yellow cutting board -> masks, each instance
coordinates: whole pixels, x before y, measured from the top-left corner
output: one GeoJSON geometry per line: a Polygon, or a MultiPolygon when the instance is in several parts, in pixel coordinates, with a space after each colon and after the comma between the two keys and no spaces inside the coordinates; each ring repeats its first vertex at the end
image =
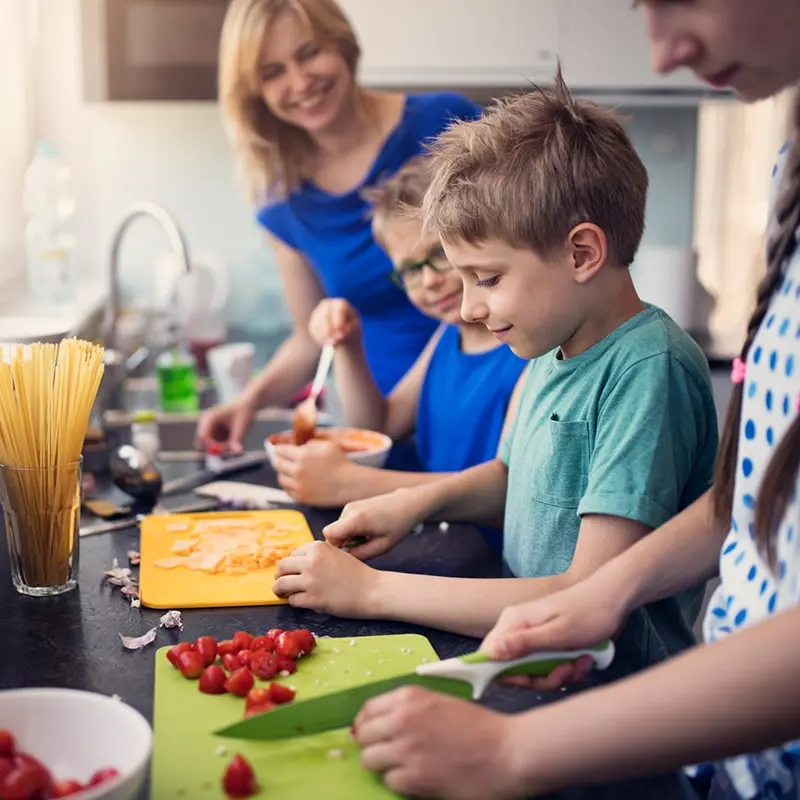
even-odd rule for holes
{"type": "Polygon", "coordinates": [[[274,566],[252,567],[240,573],[198,571],[182,565],[171,568],[157,567],[156,562],[177,557],[173,547],[179,542],[183,543],[212,536],[215,543],[221,538],[213,534],[230,533],[233,541],[239,536],[247,537],[250,531],[259,531],[280,546],[292,550],[314,539],[304,515],[294,510],[266,510],[164,515],[147,517],[141,524],[140,600],[144,606],[159,609],[174,609],[200,607],[222,607],[276,604],[286,602],[273,594],[274,566]]]}

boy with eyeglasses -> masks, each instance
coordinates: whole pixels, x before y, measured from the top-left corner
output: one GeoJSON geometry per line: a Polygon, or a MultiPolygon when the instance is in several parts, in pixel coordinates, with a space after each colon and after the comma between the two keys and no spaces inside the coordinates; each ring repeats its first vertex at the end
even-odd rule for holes
{"type": "Polygon", "coordinates": [[[310,320],[310,332],[319,345],[331,340],[337,345],[334,366],[336,385],[348,425],[384,432],[396,441],[415,431],[420,459],[426,471],[421,473],[384,470],[365,467],[350,462],[333,443],[319,440],[299,447],[279,447],[275,463],[281,485],[300,503],[322,506],[337,506],[404,487],[413,487],[490,460],[496,456],[514,390],[527,363],[499,341],[482,323],[467,323],[461,317],[462,279],[450,264],[437,238],[422,235],[421,219],[416,213],[430,182],[429,159],[422,155],[409,161],[392,179],[367,193],[374,205],[372,223],[374,235],[395,265],[391,277],[422,312],[442,322],[413,367],[386,399],[381,395],[369,371],[364,353],[358,312],[344,299],[326,299],[317,306],[310,320]]]}

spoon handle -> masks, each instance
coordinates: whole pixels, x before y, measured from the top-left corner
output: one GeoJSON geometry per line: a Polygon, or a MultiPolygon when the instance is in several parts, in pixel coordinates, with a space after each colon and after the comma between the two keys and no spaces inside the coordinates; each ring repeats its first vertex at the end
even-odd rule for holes
{"type": "Polygon", "coordinates": [[[330,343],[326,343],[323,347],[315,376],[311,388],[310,397],[316,400],[325,382],[333,360],[335,350],[334,345],[330,343]]]}

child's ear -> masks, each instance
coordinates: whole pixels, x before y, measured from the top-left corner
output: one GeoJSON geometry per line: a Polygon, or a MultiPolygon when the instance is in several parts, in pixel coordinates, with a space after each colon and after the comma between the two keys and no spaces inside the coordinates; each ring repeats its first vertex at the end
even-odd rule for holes
{"type": "Polygon", "coordinates": [[[604,231],[593,223],[581,223],[571,230],[568,237],[568,246],[571,258],[574,278],[576,282],[582,284],[588,282],[604,266],[607,256],[607,240],[604,231]]]}

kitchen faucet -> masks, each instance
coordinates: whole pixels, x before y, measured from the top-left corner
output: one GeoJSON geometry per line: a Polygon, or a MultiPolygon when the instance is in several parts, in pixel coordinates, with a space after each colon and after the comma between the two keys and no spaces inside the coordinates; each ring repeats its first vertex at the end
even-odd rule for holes
{"type": "Polygon", "coordinates": [[[173,217],[160,205],[149,202],[141,202],[131,207],[119,222],[115,230],[111,246],[108,303],[102,327],[102,340],[106,350],[105,358],[106,370],[96,406],[96,411],[101,414],[113,405],[120,406],[120,393],[129,374],[157,355],[152,344],[142,344],[131,354],[122,353],[117,338],[117,329],[120,313],[119,265],[121,245],[132,222],[140,217],[149,217],[158,223],[163,230],[184,271],[188,273],[191,268],[185,237],[173,217]]]}

